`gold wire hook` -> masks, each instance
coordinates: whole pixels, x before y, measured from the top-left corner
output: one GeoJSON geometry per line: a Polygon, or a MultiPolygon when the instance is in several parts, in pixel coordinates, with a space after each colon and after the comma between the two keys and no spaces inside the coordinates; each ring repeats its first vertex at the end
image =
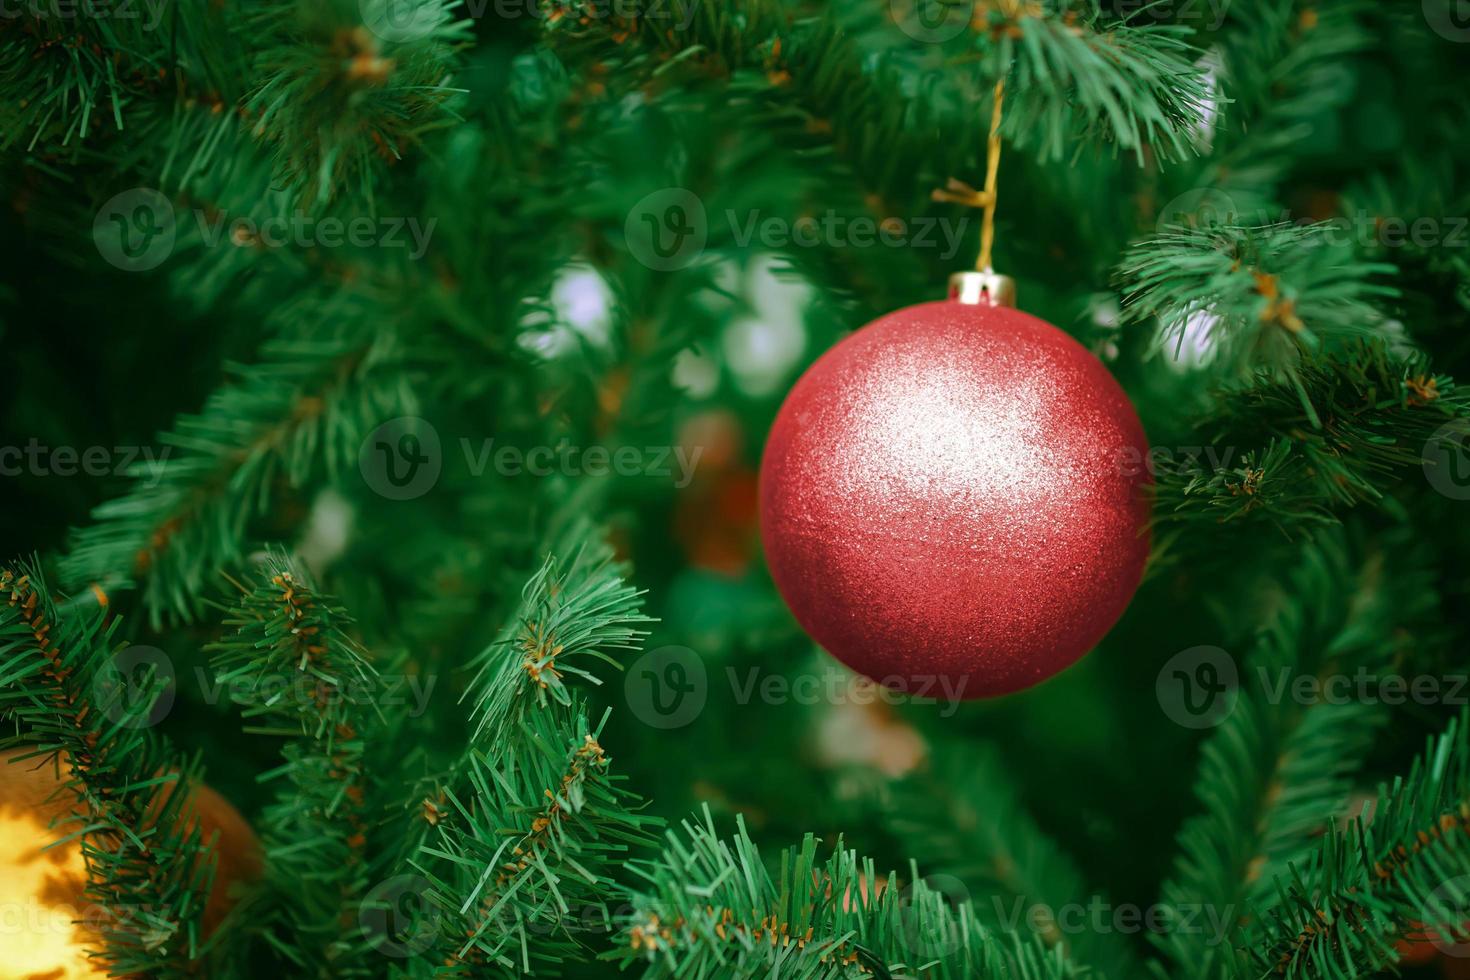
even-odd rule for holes
{"type": "Polygon", "coordinates": [[[982,302],[991,305],[1013,306],[1015,302],[1014,282],[1007,277],[995,275],[992,268],[996,208],[998,201],[998,171],[1001,148],[1000,129],[1002,118],[1005,87],[1003,78],[996,83],[987,150],[985,185],[982,191],[952,177],[948,179],[944,188],[933,190],[933,200],[983,208],[980,248],[973,273],[956,273],[951,280],[951,294],[968,303],[982,302]]]}
{"type": "Polygon", "coordinates": [[[977,190],[963,182],[951,177],[944,188],[933,190],[932,200],[983,208],[980,251],[974,269],[983,272],[990,272],[994,238],[994,219],[997,202],[998,171],[1001,147],[1000,130],[1004,97],[1004,78],[995,85],[994,103],[987,147],[986,176],[983,190],[977,190]]]}

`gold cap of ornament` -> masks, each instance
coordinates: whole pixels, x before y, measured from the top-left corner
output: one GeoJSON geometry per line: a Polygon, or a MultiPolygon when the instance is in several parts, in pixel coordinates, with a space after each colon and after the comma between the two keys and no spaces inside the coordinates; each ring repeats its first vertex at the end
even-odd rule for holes
{"type": "Polygon", "coordinates": [[[1011,277],[988,271],[965,271],[952,274],[949,278],[948,299],[967,305],[1001,306],[1012,308],[1016,306],[1016,283],[1011,277]]]}
{"type": "Polygon", "coordinates": [[[948,299],[968,305],[1016,307],[1015,281],[1010,277],[996,273],[990,265],[994,239],[994,218],[997,200],[998,169],[1001,145],[999,133],[1004,95],[1004,78],[995,85],[992,116],[987,147],[986,176],[984,190],[978,190],[954,178],[949,179],[945,188],[934,190],[931,196],[933,200],[983,208],[980,249],[974,270],[952,274],[948,286],[948,299]]]}

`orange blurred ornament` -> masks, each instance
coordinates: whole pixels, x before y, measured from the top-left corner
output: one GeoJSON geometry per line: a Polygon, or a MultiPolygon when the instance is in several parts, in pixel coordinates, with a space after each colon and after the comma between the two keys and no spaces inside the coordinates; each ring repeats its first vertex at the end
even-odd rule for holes
{"type": "Polygon", "coordinates": [[[691,566],[733,577],[744,575],[753,560],[758,538],[758,474],[743,461],[744,432],[737,417],[730,412],[713,411],[700,414],[686,421],[679,431],[679,447],[693,468],[689,486],[681,489],[675,504],[674,533],[691,566]]]}
{"type": "Polygon", "coordinates": [[[1470,976],[1470,960],[1465,957],[1470,948],[1463,937],[1470,933],[1470,922],[1461,926],[1459,937],[1449,937],[1439,930],[1416,922],[1411,924],[1394,947],[1399,957],[1398,965],[1427,967],[1431,964],[1438,964],[1440,976],[1448,980],[1467,980],[1470,976]]]}
{"type": "MultiPolygon", "coordinates": [[[[88,878],[79,839],[55,843],[68,832],[51,826],[73,813],[71,794],[63,791],[56,761],[41,757],[21,758],[23,752],[0,753],[0,926],[5,953],[0,958],[0,980],[87,980],[109,976],[103,964],[87,955],[99,948],[87,922],[94,917],[84,896],[88,878]]],[[[259,842],[248,823],[229,802],[207,786],[195,786],[191,797],[192,819],[198,819],[204,841],[216,835],[217,868],[202,920],[205,934],[213,931],[233,903],[230,884],[260,877],[263,861],[259,842]]]]}

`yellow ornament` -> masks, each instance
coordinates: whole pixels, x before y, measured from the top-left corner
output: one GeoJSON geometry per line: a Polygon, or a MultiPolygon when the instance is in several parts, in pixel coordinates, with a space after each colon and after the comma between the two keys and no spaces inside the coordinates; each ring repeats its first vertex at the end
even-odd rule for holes
{"type": "MultiPolygon", "coordinates": [[[[56,793],[61,784],[56,762],[42,757],[20,759],[21,752],[0,753],[0,950],[0,980],[101,980],[109,975],[103,963],[88,955],[100,948],[87,923],[99,913],[89,913],[83,894],[87,884],[87,872],[78,840],[55,844],[69,830],[52,828],[53,819],[66,816],[71,801],[68,793],[56,793]]],[[[232,904],[230,883],[257,878],[263,866],[259,843],[247,822],[228,802],[207,786],[197,786],[190,799],[206,840],[217,831],[219,856],[213,885],[204,914],[204,931],[211,931],[232,904]]]]}

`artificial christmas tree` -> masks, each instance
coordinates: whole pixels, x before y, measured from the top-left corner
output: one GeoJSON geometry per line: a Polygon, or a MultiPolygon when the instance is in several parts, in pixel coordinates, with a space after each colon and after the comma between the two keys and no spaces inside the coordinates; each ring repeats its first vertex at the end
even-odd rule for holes
{"type": "MultiPolygon", "coordinates": [[[[0,974],[60,968],[148,977],[672,977],[1319,978],[1451,975],[1470,937],[1470,747],[1464,714],[1468,399],[1454,381],[1470,364],[1463,84],[1470,39],[1454,0],[1388,5],[1351,0],[858,2],[449,3],[445,0],[231,0],[200,4],[26,4],[0,19],[5,273],[0,278],[1,393],[0,751],[57,780],[57,808],[22,820],[25,874],[45,836],[92,914],[65,920],[28,878],[0,897],[0,974]],[[972,515],[951,511],[931,575],[905,578],[897,546],[824,525],[814,544],[900,571],[853,584],[850,565],[802,564],[800,623],[781,601],[793,573],[757,516],[761,454],[807,440],[844,389],[822,390],[806,414],[780,415],[805,369],[870,343],[876,317],[917,308],[976,253],[1015,280],[1017,303],[1068,357],[1039,366],[1007,347],[967,365],[1027,380],[1016,411],[1090,422],[1057,441],[1020,441],[1015,473],[1045,472],[1037,453],[1113,435],[1068,457],[1039,529],[990,528],[997,548],[1042,554],[1040,583],[976,597],[973,572],[995,562],[972,515]],[[818,650],[847,655],[811,615],[874,625],[904,664],[924,665],[945,622],[947,654],[985,653],[976,612],[1025,618],[1036,641],[992,699],[879,686],[818,650]],[[21,960],[14,926],[39,907],[66,940],[62,965],[21,960]],[[205,784],[238,809],[245,847],[225,847],[189,809],[205,784]],[[1119,519],[1068,525],[1069,502],[1119,519]]],[[[914,423],[914,487],[934,493],[936,432],[914,423]]],[[[910,369],[954,370],[963,345],[951,337],[910,369]]],[[[823,500],[883,514],[813,469],[823,500]]]]}

